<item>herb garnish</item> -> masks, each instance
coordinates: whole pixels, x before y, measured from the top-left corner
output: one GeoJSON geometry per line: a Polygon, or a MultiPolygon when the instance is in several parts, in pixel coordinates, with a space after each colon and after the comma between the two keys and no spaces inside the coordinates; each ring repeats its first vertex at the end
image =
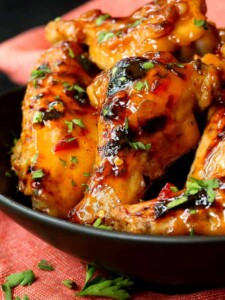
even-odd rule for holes
{"type": "Polygon", "coordinates": [[[100,218],[96,219],[97,220],[93,223],[93,227],[96,228],[108,230],[112,230],[112,227],[108,226],[102,224],[102,222],[101,218],[100,218]]]}
{"type": "Polygon", "coordinates": [[[12,176],[12,173],[9,171],[5,171],[5,176],[9,178],[13,177],[12,176]]]}
{"type": "Polygon", "coordinates": [[[69,134],[70,133],[72,133],[73,129],[73,123],[74,122],[65,120],[64,122],[67,126],[69,134]]]}
{"type": "Polygon", "coordinates": [[[131,24],[128,26],[134,28],[141,24],[143,21],[143,19],[138,19],[131,24]]]}
{"type": "Polygon", "coordinates": [[[88,172],[84,172],[83,175],[83,176],[88,177],[92,176],[90,175],[92,174],[88,172]]]}
{"type": "Polygon", "coordinates": [[[76,156],[71,156],[71,162],[74,163],[78,163],[78,160],[76,156]]]}
{"type": "Polygon", "coordinates": [[[32,124],[33,123],[34,124],[38,123],[42,123],[43,122],[44,114],[44,113],[40,111],[36,111],[33,116],[32,124]]]}
{"type": "Polygon", "coordinates": [[[87,264],[86,277],[85,284],[83,288],[80,292],[75,295],[80,296],[99,296],[110,297],[114,299],[121,300],[125,300],[129,298],[130,296],[126,290],[124,289],[129,288],[134,284],[129,278],[122,277],[118,277],[114,279],[107,279],[100,276],[98,276],[93,279],[93,278],[95,271],[95,266],[90,264],[88,266],[87,264]]]}
{"type": "Polygon", "coordinates": [[[49,271],[53,271],[54,269],[55,268],[51,265],[45,260],[41,260],[38,265],[38,268],[42,270],[49,271]]]}
{"type": "Polygon", "coordinates": [[[211,205],[215,199],[216,194],[217,193],[213,190],[219,187],[219,182],[217,179],[205,180],[201,180],[191,177],[190,177],[186,185],[186,192],[180,197],[179,197],[172,201],[167,204],[167,208],[171,209],[184,203],[188,201],[190,195],[194,195],[198,194],[201,190],[205,190],[206,191],[207,201],[211,205]]]}
{"type": "Polygon", "coordinates": [[[67,82],[63,82],[63,86],[69,91],[73,91],[73,90],[78,92],[79,93],[85,93],[85,90],[80,86],[76,84],[72,85],[71,85],[67,82]]]}
{"type": "Polygon", "coordinates": [[[32,166],[36,165],[39,155],[37,152],[32,158],[31,161],[32,166]]]}
{"type": "Polygon", "coordinates": [[[102,43],[114,37],[115,37],[115,33],[114,33],[110,31],[101,31],[98,36],[98,43],[102,43]]]}
{"type": "Polygon", "coordinates": [[[73,180],[71,180],[71,185],[74,187],[77,185],[75,181],[73,180]]]}
{"type": "Polygon", "coordinates": [[[75,55],[73,49],[69,47],[68,49],[69,55],[71,58],[75,58],[75,55]]]}
{"type": "Polygon", "coordinates": [[[85,126],[82,120],[80,119],[74,119],[71,121],[64,121],[64,122],[67,126],[69,134],[70,132],[71,134],[73,130],[73,126],[76,125],[82,128],[85,128],[85,126]]]}
{"type": "Polygon", "coordinates": [[[42,179],[40,178],[44,177],[44,173],[42,169],[37,169],[39,170],[32,171],[32,179],[42,179]]]}
{"type": "Polygon", "coordinates": [[[127,116],[125,119],[124,129],[126,134],[128,134],[129,126],[129,121],[127,116]]]}
{"type": "Polygon", "coordinates": [[[141,66],[143,69],[148,70],[154,68],[154,63],[150,61],[147,61],[143,63],[142,62],[141,66]]]}
{"type": "Polygon", "coordinates": [[[64,159],[60,158],[59,159],[60,161],[65,168],[66,168],[67,164],[67,163],[64,159]]]}
{"type": "Polygon", "coordinates": [[[105,14],[101,15],[97,18],[95,22],[97,26],[102,25],[103,22],[107,19],[111,17],[109,14],[105,14]]]}
{"type": "MultiPolygon", "coordinates": [[[[35,277],[33,272],[32,270],[29,270],[25,271],[12,274],[6,277],[6,283],[2,284],[2,289],[4,293],[5,300],[12,300],[12,293],[11,288],[13,288],[19,285],[23,286],[30,285],[34,282],[35,277]]],[[[24,300],[27,299],[25,298],[24,298],[24,300]]]]}
{"type": "Polygon", "coordinates": [[[134,85],[135,90],[140,91],[142,91],[144,89],[148,91],[149,89],[149,85],[147,81],[148,80],[143,81],[145,82],[139,81],[134,85]]]}
{"type": "Polygon", "coordinates": [[[63,279],[62,284],[68,288],[73,289],[76,285],[76,283],[72,280],[64,280],[63,279]]]}
{"type": "Polygon", "coordinates": [[[149,151],[151,147],[151,144],[145,144],[142,142],[129,142],[129,144],[133,149],[138,150],[142,150],[149,151]]]}
{"type": "Polygon", "coordinates": [[[80,119],[74,119],[72,120],[73,124],[74,124],[82,128],[85,128],[85,126],[82,120],[80,119]]]}
{"type": "Polygon", "coordinates": [[[21,298],[17,296],[16,296],[15,300],[29,300],[29,297],[26,295],[24,295],[23,298],[21,298]]]}
{"type": "Polygon", "coordinates": [[[202,27],[204,30],[208,30],[208,26],[206,20],[198,19],[194,19],[194,25],[198,27],[202,27]]]}
{"type": "Polygon", "coordinates": [[[39,79],[43,79],[47,74],[51,73],[51,69],[47,66],[49,65],[44,64],[40,66],[35,70],[34,69],[31,73],[31,75],[30,79],[32,80],[39,79]]]}

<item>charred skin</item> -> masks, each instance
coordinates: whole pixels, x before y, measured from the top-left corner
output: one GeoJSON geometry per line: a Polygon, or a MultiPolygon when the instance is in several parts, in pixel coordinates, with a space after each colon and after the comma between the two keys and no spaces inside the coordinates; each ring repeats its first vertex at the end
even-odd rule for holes
{"type": "Polygon", "coordinates": [[[102,69],[107,69],[113,66],[117,62],[124,58],[132,56],[140,56],[149,51],[158,51],[179,52],[178,55],[184,62],[192,59],[194,54],[198,53],[202,55],[209,52],[214,52],[218,43],[219,36],[213,25],[208,24],[207,28],[202,26],[196,26],[193,20],[206,20],[206,5],[204,0],[185,0],[181,1],[171,0],[162,0],[149,3],[133,13],[131,16],[124,18],[114,18],[98,10],[94,10],[81,15],[79,19],[68,21],[60,20],[54,21],[49,23],[46,29],[46,35],[48,40],[53,43],[64,40],[76,41],[80,44],[85,44],[89,46],[90,56],[91,60],[97,64],[102,69]]]}
{"type": "Polygon", "coordinates": [[[133,205],[124,205],[119,207],[115,207],[112,211],[111,216],[115,229],[135,233],[163,235],[188,235],[193,232],[197,235],[223,235],[225,231],[224,202],[225,196],[224,184],[225,182],[224,157],[225,145],[225,108],[220,106],[212,108],[210,112],[211,117],[201,139],[189,176],[203,180],[211,179],[213,178],[219,180],[220,186],[216,190],[216,197],[213,204],[205,206],[197,204],[199,200],[195,203],[191,201],[185,207],[175,208],[159,217],[157,216],[158,208],[163,203],[168,203],[178,196],[183,194],[185,190],[173,194],[171,190],[165,194],[160,196],[156,199],[133,205]]]}
{"type": "Polygon", "coordinates": [[[101,217],[106,223],[111,221],[111,212],[116,206],[138,203],[144,195],[146,190],[153,181],[164,175],[166,168],[178,158],[197,146],[200,134],[194,113],[204,110],[210,105],[213,95],[217,95],[219,88],[219,83],[216,69],[212,66],[203,65],[200,61],[182,65],[176,62],[172,55],[165,53],[149,53],[144,56],[125,59],[116,64],[114,68],[100,74],[87,89],[91,102],[101,113],[98,124],[98,135],[99,135],[95,165],[84,199],[71,211],[70,220],[74,222],[92,224],[96,218],[101,217]]]}
{"type": "Polygon", "coordinates": [[[86,174],[91,172],[94,161],[97,141],[97,118],[95,109],[91,107],[85,89],[93,80],[83,68],[82,64],[86,59],[81,48],[77,44],[64,42],[48,50],[41,56],[32,73],[32,77],[28,85],[22,107],[23,113],[22,134],[14,149],[12,160],[12,166],[19,178],[19,190],[25,194],[32,197],[32,204],[34,209],[59,218],[65,218],[71,208],[82,199],[87,179],[86,174]],[[73,120],[81,120],[76,125],[73,120]]]}

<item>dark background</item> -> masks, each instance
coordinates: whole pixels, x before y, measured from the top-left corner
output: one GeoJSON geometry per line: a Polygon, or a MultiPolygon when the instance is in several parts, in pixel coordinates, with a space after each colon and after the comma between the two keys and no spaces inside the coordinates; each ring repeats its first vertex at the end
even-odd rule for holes
{"type": "MultiPolygon", "coordinates": [[[[0,0],[0,43],[5,40],[18,34],[28,29],[36,26],[45,24],[49,21],[53,19],[86,2],[85,0],[0,0]]],[[[6,75],[0,73],[0,94],[7,92],[11,89],[17,86],[9,80],[6,75]]]]}

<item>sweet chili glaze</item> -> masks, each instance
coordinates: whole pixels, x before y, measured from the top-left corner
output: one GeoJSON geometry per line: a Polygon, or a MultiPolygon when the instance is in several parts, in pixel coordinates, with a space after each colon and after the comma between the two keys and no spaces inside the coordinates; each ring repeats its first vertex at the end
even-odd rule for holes
{"type": "Polygon", "coordinates": [[[123,58],[133,56],[140,56],[149,51],[156,51],[180,52],[179,56],[186,61],[192,59],[194,53],[199,53],[204,54],[209,52],[213,52],[217,46],[219,37],[217,32],[214,28],[214,24],[207,24],[207,28],[202,26],[196,26],[193,20],[199,20],[206,21],[206,6],[204,0],[163,0],[152,2],[144,6],[126,18],[114,18],[109,15],[98,10],[93,10],[82,15],[77,19],[69,21],[65,21],[60,19],[49,23],[46,29],[46,35],[49,41],[53,43],[64,40],[71,40],[79,43],[88,45],[91,59],[102,69],[106,69],[110,68],[117,62],[123,58]]]}
{"type": "Polygon", "coordinates": [[[212,66],[207,66],[200,61],[187,64],[179,64],[170,53],[149,53],[142,57],[135,57],[122,60],[111,69],[100,74],[87,89],[91,103],[101,110],[98,126],[98,132],[99,138],[97,147],[98,151],[93,172],[88,185],[88,189],[83,200],[71,211],[70,220],[74,222],[85,223],[92,223],[96,218],[101,217],[107,222],[113,223],[112,211],[121,205],[136,204],[144,195],[147,187],[155,180],[163,175],[167,167],[178,158],[197,146],[200,136],[195,114],[207,108],[211,103],[213,97],[219,97],[219,81],[216,69],[212,66]]]}
{"type": "Polygon", "coordinates": [[[56,217],[65,218],[72,207],[82,199],[86,183],[94,161],[97,141],[97,121],[96,110],[90,106],[86,91],[86,87],[92,82],[92,78],[83,66],[87,67],[87,59],[81,48],[77,44],[64,42],[48,50],[41,56],[32,73],[23,104],[23,118],[21,139],[16,144],[12,158],[12,166],[19,178],[19,190],[32,197],[33,208],[56,217]]]}
{"type": "Polygon", "coordinates": [[[225,226],[224,204],[225,194],[225,172],[224,168],[225,134],[225,108],[222,106],[212,107],[210,114],[211,115],[201,140],[189,176],[203,180],[212,179],[218,180],[219,186],[216,190],[216,196],[213,203],[208,203],[205,191],[200,192],[203,194],[189,197],[188,201],[176,208],[162,212],[163,206],[166,208],[166,204],[184,195],[186,189],[176,192],[165,193],[162,198],[160,195],[156,199],[132,205],[126,205],[115,207],[112,211],[112,218],[116,230],[121,230],[136,233],[176,235],[192,234],[201,235],[219,235],[224,234],[225,226]],[[161,211],[159,214],[159,207],[161,211]]]}

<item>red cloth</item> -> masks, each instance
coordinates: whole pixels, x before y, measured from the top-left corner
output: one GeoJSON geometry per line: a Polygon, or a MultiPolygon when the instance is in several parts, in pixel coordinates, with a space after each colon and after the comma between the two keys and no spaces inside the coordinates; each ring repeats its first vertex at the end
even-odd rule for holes
{"type": "MultiPolygon", "coordinates": [[[[72,279],[77,283],[79,288],[83,285],[85,274],[85,266],[77,259],[56,249],[35,237],[6,216],[0,211],[0,284],[4,282],[4,278],[8,275],[12,273],[23,271],[27,269],[33,269],[37,279],[30,287],[18,287],[14,289],[14,295],[20,295],[27,294],[30,300],[60,300],[81,299],[74,296],[75,292],[63,286],[60,281],[67,279],[72,279]],[[55,266],[55,271],[52,272],[42,271],[37,268],[37,265],[41,259],[45,259],[55,266]]],[[[0,70],[6,73],[15,81],[22,84],[26,82],[33,65],[40,53],[44,49],[48,47],[48,43],[45,41],[43,28],[39,27],[28,31],[17,36],[5,42],[0,45],[0,70]]],[[[123,15],[128,14],[136,8],[148,2],[148,0],[93,0],[77,9],[70,12],[64,17],[69,18],[74,18],[87,9],[100,8],[105,12],[109,12],[113,15],[123,15]]],[[[131,299],[136,300],[219,300],[225,299],[225,289],[203,291],[187,295],[168,295],[150,292],[140,292],[133,295],[131,299]]],[[[223,26],[224,0],[207,0],[209,15],[209,19],[215,21],[219,26],[223,26]]],[[[94,299],[87,296],[85,299],[94,299]]],[[[4,296],[0,294],[0,300],[4,296]]]]}
{"type": "MultiPolygon", "coordinates": [[[[29,269],[33,270],[37,279],[31,286],[25,287],[16,287],[14,290],[14,297],[17,295],[22,297],[25,293],[28,295],[30,300],[65,300],[82,299],[78,297],[73,296],[83,285],[85,277],[85,266],[77,259],[56,249],[37,238],[18,225],[4,214],[0,211],[0,285],[4,282],[5,277],[12,273],[23,271],[29,269]],[[41,259],[45,259],[56,268],[54,271],[43,271],[38,269],[37,266],[41,259]],[[78,285],[77,291],[71,290],[61,284],[62,280],[73,279],[78,285]]],[[[180,295],[168,295],[156,293],[149,291],[136,293],[130,298],[133,300],[215,300],[225,300],[225,289],[218,290],[211,290],[199,292],[192,294],[180,295]]],[[[95,300],[106,300],[106,298],[100,298],[96,297],[95,300]]],[[[94,300],[90,297],[85,297],[84,300],[94,300]]],[[[3,300],[3,298],[0,291],[0,299],[3,300]]]]}

